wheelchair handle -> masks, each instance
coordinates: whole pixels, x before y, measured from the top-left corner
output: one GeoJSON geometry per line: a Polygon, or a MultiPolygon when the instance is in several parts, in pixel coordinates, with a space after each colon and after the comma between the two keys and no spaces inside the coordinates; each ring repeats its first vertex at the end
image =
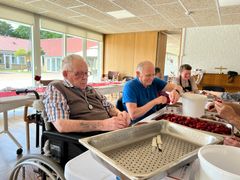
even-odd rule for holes
{"type": "Polygon", "coordinates": [[[27,93],[25,94],[30,93],[34,93],[36,97],[36,99],[40,99],[40,97],[37,91],[33,90],[23,89],[17,89],[16,92],[17,95],[24,93],[27,93]]]}

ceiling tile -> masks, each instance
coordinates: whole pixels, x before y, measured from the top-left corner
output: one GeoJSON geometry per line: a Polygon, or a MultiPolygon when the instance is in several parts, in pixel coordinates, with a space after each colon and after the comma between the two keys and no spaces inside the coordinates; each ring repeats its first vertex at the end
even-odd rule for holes
{"type": "Polygon", "coordinates": [[[184,18],[172,19],[171,18],[172,23],[177,27],[180,28],[191,27],[195,27],[196,26],[193,21],[192,21],[190,17],[182,17],[184,18]]]}
{"type": "MultiPolygon", "coordinates": [[[[0,0],[0,3],[9,6],[14,7],[42,15],[78,26],[103,33],[118,33],[140,31],[166,30],[185,27],[196,27],[195,21],[198,26],[202,26],[219,25],[219,18],[217,13],[215,0],[181,0],[184,5],[189,11],[193,11],[190,16],[185,15],[185,11],[179,2],[180,0],[0,0]],[[122,19],[117,19],[105,13],[109,11],[122,10],[120,9],[125,9],[135,15],[137,17],[122,19]]],[[[220,7],[220,9],[222,24],[240,24],[240,6],[231,6],[227,7],[220,7]]]]}
{"type": "Polygon", "coordinates": [[[122,10],[122,8],[121,8],[115,4],[108,0],[80,0],[80,1],[85,3],[86,4],[99,10],[103,12],[107,12],[114,11],[122,10]]]}
{"type": "Polygon", "coordinates": [[[237,14],[233,15],[225,15],[221,16],[222,24],[226,25],[233,24],[240,24],[240,14],[237,14]]]}
{"type": "Polygon", "coordinates": [[[40,0],[42,1],[35,1],[31,3],[28,4],[31,5],[35,7],[41,8],[47,11],[53,12],[54,13],[58,13],[62,16],[75,16],[79,15],[78,13],[74,12],[73,11],[62,7],[58,5],[56,5],[50,2],[45,0],[40,0]]]}
{"type": "Polygon", "coordinates": [[[216,25],[220,25],[218,14],[216,10],[217,9],[210,9],[208,10],[194,11],[191,15],[194,19],[196,23],[200,26],[205,26],[216,25]]]}
{"type": "Polygon", "coordinates": [[[82,22],[83,23],[92,25],[96,26],[100,26],[104,24],[103,23],[95,19],[90,18],[86,16],[81,16],[79,17],[74,17],[73,19],[79,22],[80,24],[82,22]]]}
{"type": "Polygon", "coordinates": [[[240,13],[240,5],[236,6],[234,6],[220,7],[220,11],[221,15],[232,14],[240,13]]]}
{"type": "Polygon", "coordinates": [[[216,4],[215,0],[181,0],[181,1],[186,8],[186,9],[190,11],[202,9],[207,9],[216,8],[216,4]]]}
{"type": "Polygon", "coordinates": [[[99,11],[91,7],[87,6],[80,6],[82,7],[70,8],[74,11],[83,15],[87,16],[103,21],[107,21],[116,20],[115,18],[99,11]]]}
{"type": "Polygon", "coordinates": [[[85,4],[83,3],[82,3],[77,0],[47,0],[53,3],[61,6],[64,7],[68,8],[76,6],[81,6],[85,4]]]}
{"type": "Polygon", "coordinates": [[[20,0],[10,0],[12,1],[6,0],[0,0],[0,2],[12,7],[14,7],[25,10],[30,11],[36,13],[40,13],[46,10],[43,9],[38,7],[31,6],[33,5],[29,4],[25,3],[29,1],[25,0],[25,2],[23,2],[20,0]]]}
{"type": "Polygon", "coordinates": [[[170,3],[175,3],[178,1],[176,0],[146,0],[144,1],[151,5],[155,6],[156,5],[160,5],[170,3]]]}
{"type": "Polygon", "coordinates": [[[144,16],[156,14],[156,13],[152,7],[148,5],[145,1],[141,0],[114,0],[112,1],[121,7],[127,10],[133,14],[137,16],[144,16]]]}
{"type": "Polygon", "coordinates": [[[152,29],[152,26],[146,23],[137,23],[133,24],[129,24],[128,27],[136,30],[137,31],[141,31],[148,30],[152,29]]]}
{"type": "Polygon", "coordinates": [[[141,18],[144,22],[149,24],[154,27],[166,26],[170,26],[173,24],[171,24],[162,17],[163,16],[157,15],[152,15],[154,16],[149,16],[141,17],[141,18]]]}
{"type": "Polygon", "coordinates": [[[138,18],[125,18],[127,19],[122,19],[111,21],[106,21],[104,22],[112,26],[119,27],[125,27],[129,25],[130,24],[138,23],[142,23],[143,21],[138,18]]]}
{"type": "Polygon", "coordinates": [[[30,2],[37,1],[41,1],[39,0],[17,0],[19,1],[28,3],[30,2]]]}
{"type": "Polygon", "coordinates": [[[174,3],[170,4],[167,4],[163,5],[155,6],[154,7],[159,13],[165,17],[177,19],[175,18],[181,18],[186,17],[185,12],[185,11],[182,6],[178,3],[174,3]]]}

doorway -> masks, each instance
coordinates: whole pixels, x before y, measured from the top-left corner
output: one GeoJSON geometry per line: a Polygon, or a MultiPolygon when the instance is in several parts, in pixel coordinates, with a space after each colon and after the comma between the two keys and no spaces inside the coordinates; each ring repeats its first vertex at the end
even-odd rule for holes
{"type": "Polygon", "coordinates": [[[11,69],[11,56],[9,55],[5,55],[5,69],[11,69]]]}

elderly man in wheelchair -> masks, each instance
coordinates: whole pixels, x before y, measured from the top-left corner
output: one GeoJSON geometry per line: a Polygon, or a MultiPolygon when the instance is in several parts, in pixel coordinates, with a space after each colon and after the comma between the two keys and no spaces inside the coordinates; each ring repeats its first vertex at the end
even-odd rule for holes
{"type": "Polygon", "coordinates": [[[10,179],[26,179],[27,174],[36,177],[40,177],[43,179],[64,179],[62,169],[67,162],[67,161],[86,151],[85,147],[78,143],[78,139],[106,131],[110,131],[128,127],[130,123],[130,118],[128,113],[120,111],[107,101],[105,97],[92,87],[87,85],[88,77],[89,73],[87,64],[81,56],[73,54],[65,57],[62,62],[62,72],[64,79],[63,81],[54,81],[49,84],[43,96],[44,113],[46,113],[47,120],[52,129],[46,128],[47,130],[42,133],[42,144],[41,142],[42,153],[47,150],[47,155],[51,154],[51,158],[40,155],[28,155],[19,160],[11,174],[10,179]]]}

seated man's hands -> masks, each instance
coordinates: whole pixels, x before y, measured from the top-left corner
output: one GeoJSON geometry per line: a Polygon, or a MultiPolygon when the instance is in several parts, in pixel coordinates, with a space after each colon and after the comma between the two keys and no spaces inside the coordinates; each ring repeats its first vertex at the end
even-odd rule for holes
{"type": "Polygon", "coordinates": [[[125,111],[120,112],[122,111],[118,112],[117,116],[121,118],[123,118],[128,122],[128,126],[130,124],[131,120],[130,115],[125,111]]]}
{"type": "Polygon", "coordinates": [[[227,120],[231,123],[235,124],[234,119],[235,116],[237,116],[236,112],[234,110],[231,106],[225,104],[217,101],[213,102],[215,103],[215,107],[219,116],[227,120]]]}
{"type": "Polygon", "coordinates": [[[174,104],[179,100],[180,96],[180,95],[175,89],[173,90],[169,93],[170,102],[174,104]]]}
{"type": "Polygon", "coordinates": [[[103,130],[108,131],[116,130],[118,129],[122,129],[128,127],[130,123],[130,118],[128,116],[130,115],[127,115],[123,112],[121,113],[117,116],[115,116],[111,118],[103,120],[103,130]]]}
{"type": "Polygon", "coordinates": [[[240,147],[240,138],[234,137],[226,137],[224,140],[224,145],[228,145],[238,147],[240,147]]]}
{"type": "Polygon", "coordinates": [[[207,106],[207,110],[211,112],[215,112],[216,110],[214,102],[210,102],[212,103],[208,103],[207,106]]]}
{"type": "Polygon", "coordinates": [[[165,96],[160,96],[155,99],[156,104],[167,104],[168,102],[168,98],[165,96]]]}

